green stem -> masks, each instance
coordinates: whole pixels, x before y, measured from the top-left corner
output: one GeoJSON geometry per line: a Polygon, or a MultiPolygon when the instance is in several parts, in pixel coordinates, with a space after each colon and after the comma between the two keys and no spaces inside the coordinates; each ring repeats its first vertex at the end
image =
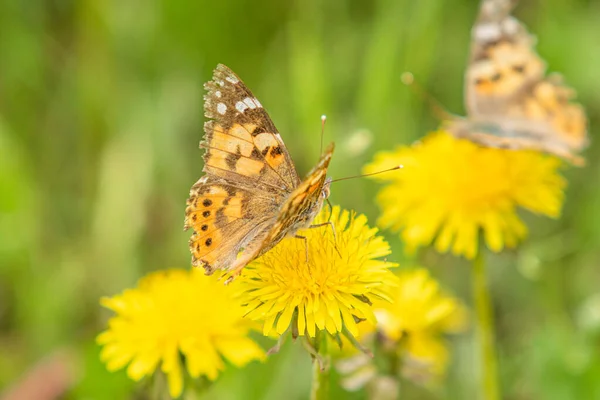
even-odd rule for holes
{"type": "Polygon", "coordinates": [[[170,397],[168,389],[167,377],[165,375],[162,371],[156,371],[153,376],[152,381],[152,390],[149,397],[153,400],[162,400],[166,399],[170,397]]]}
{"type": "Polygon", "coordinates": [[[481,366],[483,378],[483,399],[488,400],[497,400],[501,397],[497,377],[497,365],[495,348],[493,312],[486,278],[485,261],[483,253],[483,249],[479,249],[478,253],[473,263],[473,293],[477,319],[477,334],[479,345],[479,355],[481,359],[481,366]]]}
{"type": "Polygon", "coordinates": [[[313,361],[313,370],[312,387],[310,399],[313,400],[324,400],[328,399],[329,395],[330,367],[330,362],[328,352],[327,334],[317,330],[315,338],[315,347],[318,352],[319,358],[315,358],[313,361]]]}

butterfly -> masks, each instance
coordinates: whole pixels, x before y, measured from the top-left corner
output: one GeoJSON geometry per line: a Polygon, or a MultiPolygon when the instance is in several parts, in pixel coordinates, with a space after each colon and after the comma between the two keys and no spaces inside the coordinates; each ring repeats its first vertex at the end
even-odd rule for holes
{"type": "Polygon", "coordinates": [[[327,147],[316,166],[301,180],[281,137],[263,106],[236,74],[221,63],[215,70],[211,81],[205,83],[204,111],[208,120],[204,126],[205,135],[200,147],[205,149],[203,170],[205,174],[191,188],[185,212],[184,229],[192,229],[193,233],[189,242],[193,265],[203,267],[207,276],[218,270],[227,270],[232,280],[250,262],[272,248],[285,237],[294,236],[305,239],[295,233],[300,229],[325,225],[310,225],[321,208],[324,200],[328,197],[331,179],[325,176],[334,150],[333,142],[327,147]]]}
{"type": "Polygon", "coordinates": [[[453,118],[446,128],[457,137],[464,138],[485,146],[515,149],[533,149],[553,154],[580,165],[585,162],[576,154],[588,144],[586,115],[581,105],[573,102],[576,93],[564,84],[559,74],[546,75],[546,64],[534,50],[535,39],[518,20],[510,14],[517,1],[511,0],[482,0],[478,18],[472,30],[470,58],[465,77],[465,83],[467,118],[453,118]]]}

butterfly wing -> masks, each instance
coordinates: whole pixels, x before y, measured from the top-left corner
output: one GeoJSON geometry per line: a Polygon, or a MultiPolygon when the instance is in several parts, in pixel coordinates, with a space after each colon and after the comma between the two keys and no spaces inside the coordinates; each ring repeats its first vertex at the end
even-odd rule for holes
{"type": "Polygon", "coordinates": [[[272,223],[267,216],[272,215],[276,212],[272,204],[273,199],[258,189],[253,190],[241,187],[233,183],[207,175],[199,180],[192,188],[187,203],[185,222],[185,229],[193,228],[193,233],[189,242],[193,266],[204,266],[207,274],[211,274],[216,270],[225,268],[234,261],[239,251],[250,242],[261,236],[261,229],[266,230],[272,223]]]}
{"type": "Polygon", "coordinates": [[[454,121],[449,130],[459,137],[465,137],[485,145],[498,147],[535,149],[549,152],[573,160],[577,159],[573,152],[581,150],[587,143],[587,125],[585,113],[580,105],[572,102],[574,91],[563,84],[561,77],[555,74],[546,77],[546,64],[534,50],[535,40],[521,23],[510,14],[516,2],[509,0],[482,0],[477,21],[472,30],[471,54],[465,78],[466,104],[468,119],[454,121]]]}
{"type": "Polygon", "coordinates": [[[204,156],[205,164],[203,171],[209,174],[252,187],[259,187],[267,191],[278,191],[291,192],[300,181],[290,156],[281,138],[269,116],[258,100],[234,72],[220,63],[214,71],[213,79],[206,84],[205,88],[208,92],[205,97],[205,116],[210,119],[205,125],[206,140],[200,145],[207,150],[204,156]]]}
{"type": "Polygon", "coordinates": [[[261,242],[277,218],[280,206],[300,182],[296,170],[281,138],[266,111],[240,79],[227,67],[219,65],[214,72],[213,79],[204,86],[208,92],[205,97],[205,116],[211,119],[205,123],[205,137],[200,146],[205,149],[203,170],[206,174],[192,187],[187,204],[184,228],[194,230],[190,241],[193,266],[203,266],[208,274],[220,269],[226,269],[236,258],[240,250],[252,243],[261,242]]]}
{"type": "Polygon", "coordinates": [[[510,14],[516,2],[508,0],[482,0],[478,17],[472,29],[471,36],[471,54],[465,78],[466,106],[468,115],[472,117],[484,116],[507,115],[511,105],[520,100],[526,90],[532,85],[543,79],[545,72],[545,64],[533,49],[535,42],[534,38],[530,36],[523,25],[510,14]]]}

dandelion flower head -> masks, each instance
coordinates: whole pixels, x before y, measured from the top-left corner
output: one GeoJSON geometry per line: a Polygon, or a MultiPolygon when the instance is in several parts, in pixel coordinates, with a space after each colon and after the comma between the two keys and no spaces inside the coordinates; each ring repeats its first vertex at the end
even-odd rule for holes
{"type": "Polygon", "coordinates": [[[400,284],[391,293],[392,302],[379,302],[374,306],[377,319],[377,329],[388,339],[397,344],[397,350],[403,358],[405,367],[404,372],[410,375],[416,371],[421,372],[427,371],[432,377],[438,377],[444,374],[448,360],[448,351],[443,340],[443,335],[462,332],[467,326],[466,309],[460,301],[444,293],[439,286],[438,282],[431,277],[426,269],[421,268],[401,271],[398,275],[400,284]],[[414,368],[417,364],[421,368],[414,368]]]}
{"type": "Polygon", "coordinates": [[[559,216],[564,196],[563,192],[566,182],[558,172],[561,163],[559,159],[533,151],[519,151],[481,147],[467,140],[457,139],[442,130],[429,135],[421,142],[410,147],[404,146],[392,151],[378,153],[373,162],[365,166],[365,172],[370,173],[401,164],[405,167],[401,173],[376,175],[372,178],[387,183],[377,196],[382,213],[378,221],[380,226],[401,232],[401,236],[409,252],[433,242],[437,251],[445,252],[451,249],[452,253],[474,259],[478,248],[478,237],[481,229],[486,245],[497,253],[505,247],[513,247],[527,235],[527,229],[517,213],[518,207],[540,214],[555,218],[559,216]]]}
{"type": "Polygon", "coordinates": [[[466,310],[460,301],[444,293],[425,268],[403,270],[398,273],[398,285],[393,288],[390,294],[391,301],[378,301],[373,304],[377,325],[362,323],[359,339],[364,346],[377,349],[375,353],[388,360],[388,364],[378,363],[372,358],[351,348],[339,353],[336,367],[343,378],[340,383],[348,390],[354,391],[366,386],[374,389],[380,380],[393,375],[400,374],[418,384],[425,384],[437,382],[444,376],[449,359],[449,352],[443,335],[462,332],[467,326],[466,310]],[[400,366],[400,370],[388,370],[400,366]]]}
{"type": "Polygon", "coordinates": [[[317,330],[326,331],[332,335],[347,332],[355,337],[358,333],[357,320],[376,321],[370,302],[376,299],[388,299],[387,293],[397,280],[388,268],[396,265],[380,258],[390,254],[390,247],[382,237],[377,235],[377,228],[368,227],[366,216],[355,214],[336,206],[331,210],[323,209],[312,224],[332,223],[320,227],[298,231],[298,235],[306,237],[306,241],[296,238],[288,238],[246,267],[241,279],[243,287],[242,297],[248,311],[247,317],[262,322],[264,335],[283,334],[289,329],[296,335],[315,337],[317,330]]]}
{"type": "Polygon", "coordinates": [[[255,359],[262,360],[265,356],[263,350],[247,336],[251,327],[243,317],[243,309],[233,297],[233,291],[215,277],[207,277],[200,271],[169,270],[150,274],[141,280],[136,288],[127,290],[121,294],[101,300],[101,304],[117,313],[109,321],[107,330],[98,336],[97,341],[102,347],[101,358],[107,365],[108,371],[115,371],[127,366],[127,375],[135,381],[152,374],[160,367],[167,377],[171,396],[178,397],[183,391],[183,372],[180,353],[184,356],[188,373],[193,378],[204,376],[213,381],[225,367],[224,358],[236,366],[240,367],[255,359]]]}

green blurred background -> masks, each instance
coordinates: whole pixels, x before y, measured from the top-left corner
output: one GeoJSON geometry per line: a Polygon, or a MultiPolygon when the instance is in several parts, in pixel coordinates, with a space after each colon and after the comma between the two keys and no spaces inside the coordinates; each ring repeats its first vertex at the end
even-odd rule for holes
{"type": "MultiPolygon", "coordinates": [[[[402,85],[399,75],[407,69],[452,112],[462,113],[462,79],[477,2],[470,0],[409,0],[199,1],[1,0],[0,15],[0,389],[9,385],[41,358],[60,348],[70,347],[76,354],[78,382],[67,399],[145,398],[144,388],[129,381],[123,372],[109,374],[100,362],[94,338],[104,327],[109,313],[98,306],[98,299],[130,287],[149,270],[189,266],[188,234],[182,231],[184,206],[189,189],[201,174],[202,86],[218,63],[225,63],[240,75],[269,111],[302,175],[318,158],[321,114],[329,115],[324,139],[338,144],[330,175],[339,177],[357,174],[376,151],[411,142],[439,125],[425,104],[402,85]]],[[[600,148],[592,141],[586,168],[565,170],[569,182],[563,216],[557,221],[524,214],[532,236],[519,250],[490,258],[490,276],[496,314],[501,381],[505,399],[600,399],[600,164],[595,160],[600,148]]],[[[592,138],[600,116],[600,2],[595,0],[523,0],[516,13],[540,39],[538,49],[553,71],[562,71],[589,112],[592,138]]],[[[254,363],[244,370],[228,369],[204,398],[233,399],[307,399],[310,382],[310,361],[299,345],[288,344],[265,364],[254,363]]],[[[450,341],[454,357],[443,387],[429,391],[405,383],[405,399],[475,399],[480,373],[474,351],[472,331],[450,341]]],[[[470,305],[469,267],[466,261],[425,251],[416,259],[405,258],[398,237],[385,233],[394,247],[393,259],[409,266],[417,262],[430,268],[442,284],[470,305]]],[[[377,184],[365,179],[336,184],[332,191],[332,203],[364,212],[373,224],[379,212],[374,202],[377,184]]],[[[334,398],[364,398],[364,393],[347,394],[334,386],[334,398]]]]}

